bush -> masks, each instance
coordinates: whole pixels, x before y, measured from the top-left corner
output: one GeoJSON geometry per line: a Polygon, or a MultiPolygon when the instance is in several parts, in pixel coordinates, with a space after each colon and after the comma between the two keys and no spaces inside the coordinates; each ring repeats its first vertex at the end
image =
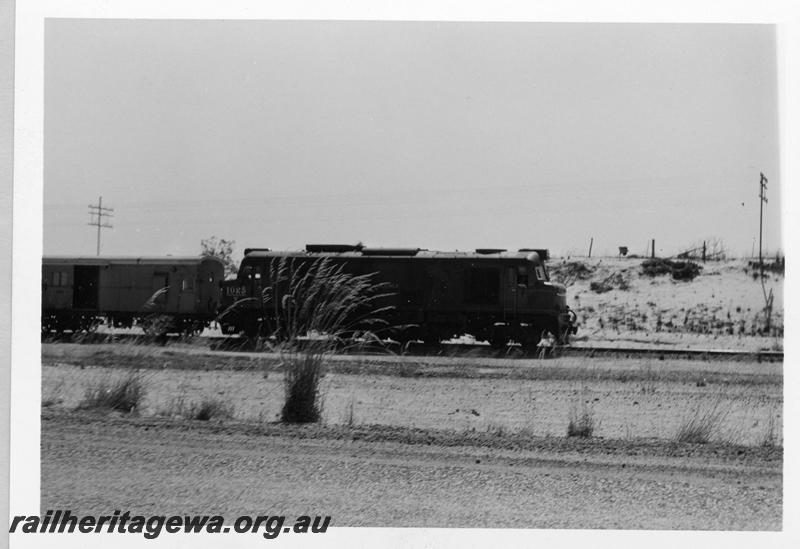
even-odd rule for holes
{"type": "Polygon", "coordinates": [[[664,275],[671,275],[674,280],[692,280],[699,274],[702,269],[700,265],[691,261],[675,261],[667,259],[648,259],[641,264],[642,274],[653,277],[664,275]]]}
{"type": "Polygon", "coordinates": [[[601,281],[594,281],[590,283],[590,290],[596,293],[604,293],[612,290],[616,288],[620,290],[628,290],[630,287],[626,274],[622,271],[618,271],[613,273],[601,281]]]}
{"type": "Polygon", "coordinates": [[[577,280],[586,280],[592,277],[595,269],[579,261],[571,261],[549,266],[550,277],[554,281],[563,283],[566,286],[570,286],[577,280]]]}
{"type": "Polygon", "coordinates": [[[79,404],[79,409],[104,409],[117,410],[130,413],[136,410],[144,398],[146,391],[145,382],[142,375],[137,372],[130,372],[125,376],[116,380],[105,379],[87,388],[83,401],[79,404]]]}

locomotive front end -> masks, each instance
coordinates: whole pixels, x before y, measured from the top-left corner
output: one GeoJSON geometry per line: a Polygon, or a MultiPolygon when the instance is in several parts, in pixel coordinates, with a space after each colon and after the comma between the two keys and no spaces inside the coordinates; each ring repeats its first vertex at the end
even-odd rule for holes
{"type": "Polygon", "coordinates": [[[578,333],[577,314],[569,308],[567,301],[566,286],[560,283],[551,282],[545,262],[549,257],[548,250],[538,249],[535,250],[523,250],[529,252],[527,258],[533,265],[536,280],[547,296],[540,304],[544,304],[549,311],[548,330],[563,344],[568,343],[570,335],[578,333]]]}

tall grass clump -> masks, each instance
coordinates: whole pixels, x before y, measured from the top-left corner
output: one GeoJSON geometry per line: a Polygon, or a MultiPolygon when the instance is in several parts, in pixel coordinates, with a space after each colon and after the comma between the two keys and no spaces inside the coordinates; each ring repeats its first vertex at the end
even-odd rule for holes
{"type": "Polygon", "coordinates": [[[106,378],[94,383],[87,387],[83,399],[78,407],[82,409],[101,409],[116,410],[128,413],[136,411],[140,406],[146,394],[146,383],[141,373],[132,371],[125,375],[116,379],[106,378]]]}
{"type": "MultiPolygon", "coordinates": [[[[357,275],[346,272],[344,264],[335,262],[329,258],[303,259],[281,257],[273,259],[263,279],[260,299],[255,299],[255,306],[261,307],[259,333],[274,345],[274,349],[280,353],[284,376],[285,397],[280,420],[290,423],[304,423],[320,421],[322,410],[320,383],[328,354],[335,350],[380,342],[379,332],[389,327],[386,315],[391,308],[383,304],[390,295],[385,284],[374,282],[374,274],[357,275]]],[[[233,307],[246,304],[252,308],[254,297],[237,302],[233,307]]]]}
{"type": "Polygon", "coordinates": [[[729,406],[723,405],[724,395],[718,394],[712,402],[696,407],[690,416],[684,419],[679,428],[675,438],[677,442],[699,444],[705,444],[713,440],[722,438],[721,427],[731,411],[729,406]]]}
{"type": "Polygon", "coordinates": [[[579,412],[577,405],[570,408],[569,419],[567,429],[567,437],[573,437],[590,438],[598,424],[595,419],[593,410],[584,403],[579,412]]]}

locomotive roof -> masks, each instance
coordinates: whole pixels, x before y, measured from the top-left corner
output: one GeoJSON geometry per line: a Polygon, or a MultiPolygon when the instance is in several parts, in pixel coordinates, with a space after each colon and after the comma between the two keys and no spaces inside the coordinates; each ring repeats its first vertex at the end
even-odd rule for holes
{"type": "MultiPolygon", "coordinates": [[[[333,252],[284,251],[253,250],[248,252],[244,257],[253,259],[264,258],[289,257],[328,257],[370,259],[378,260],[386,258],[395,259],[407,259],[411,258],[418,259],[474,259],[478,260],[499,259],[513,260],[528,259],[538,251],[531,250],[511,252],[507,251],[488,253],[449,251],[435,251],[425,250],[413,251],[398,250],[398,253],[392,253],[392,250],[388,250],[384,253],[377,253],[370,251],[363,253],[359,251],[333,252]]],[[[540,258],[544,254],[538,253],[540,258]]]]}
{"type": "Polygon", "coordinates": [[[96,265],[100,266],[107,265],[134,265],[138,264],[142,265],[153,264],[159,265],[192,264],[198,264],[205,260],[211,259],[219,261],[218,259],[210,257],[198,256],[160,256],[156,257],[116,256],[43,256],[43,264],[63,264],[86,265],[91,266],[96,265]]]}

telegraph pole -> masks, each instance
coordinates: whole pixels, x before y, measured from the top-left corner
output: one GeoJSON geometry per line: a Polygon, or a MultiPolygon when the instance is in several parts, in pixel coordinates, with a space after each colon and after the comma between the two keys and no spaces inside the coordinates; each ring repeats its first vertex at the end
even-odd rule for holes
{"type": "Polygon", "coordinates": [[[759,233],[759,265],[761,278],[763,278],[763,267],[762,244],[763,211],[763,205],[768,202],[765,192],[767,188],[768,181],[762,172],[760,175],[760,192],[759,196],[760,200],[760,210],[759,233]]]}
{"type": "Polygon", "coordinates": [[[100,196],[97,205],[89,205],[90,221],[88,225],[97,227],[97,255],[100,256],[100,246],[101,228],[114,228],[111,224],[104,222],[104,218],[108,218],[113,217],[113,213],[114,209],[105,207],[102,206],[102,196],[100,196]]]}

